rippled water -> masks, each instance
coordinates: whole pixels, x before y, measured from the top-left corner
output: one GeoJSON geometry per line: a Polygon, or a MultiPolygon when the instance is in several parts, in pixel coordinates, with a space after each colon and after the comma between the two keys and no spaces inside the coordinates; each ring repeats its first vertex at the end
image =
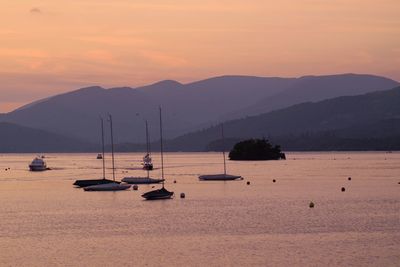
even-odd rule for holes
{"type": "MultiPolygon", "coordinates": [[[[215,182],[204,182],[197,179],[198,175],[222,172],[221,155],[217,153],[167,153],[165,157],[166,188],[176,193],[175,199],[160,201],[144,201],[139,194],[151,189],[151,185],[140,185],[138,191],[102,192],[86,192],[71,185],[75,179],[101,178],[101,160],[95,160],[96,154],[46,154],[46,160],[51,171],[33,173],[28,171],[28,165],[35,155],[27,154],[0,154],[0,266],[144,266],[289,266],[400,266],[400,176],[400,153],[388,153],[289,153],[287,161],[251,162],[228,162],[228,173],[245,176],[243,181],[215,182]],[[181,191],[187,195],[185,199],[178,198],[181,191]],[[315,202],[315,208],[308,207],[310,201],[315,202]],[[345,187],[346,191],[341,193],[341,187],[345,187]]],[[[146,175],[140,168],[141,154],[116,154],[117,179],[132,175],[146,175]]],[[[160,169],[151,172],[152,177],[160,177],[160,169]]],[[[154,161],[158,167],[159,159],[155,154],[154,161]]],[[[112,177],[108,168],[108,178],[112,177]]]]}

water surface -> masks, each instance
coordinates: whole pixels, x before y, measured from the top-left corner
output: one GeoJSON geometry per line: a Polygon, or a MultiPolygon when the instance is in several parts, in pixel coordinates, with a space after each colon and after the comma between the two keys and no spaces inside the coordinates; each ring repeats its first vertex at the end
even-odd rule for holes
{"type": "MultiPolygon", "coordinates": [[[[75,179],[101,178],[101,160],[96,160],[96,154],[46,154],[47,165],[53,169],[45,172],[28,172],[28,165],[35,155],[31,154],[0,154],[0,266],[173,266],[177,265],[206,266],[400,266],[400,153],[388,153],[288,153],[286,161],[240,162],[228,162],[228,173],[246,177],[241,181],[217,182],[198,181],[197,175],[221,173],[223,169],[221,155],[217,153],[166,153],[165,160],[166,187],[177,195],[173,200],[157,201],[144,201],[139,194],[152,189],[150,185],[140,185],[138,191],[104,192],[86,192],[71,185],[75,179]],[[181,191],[187,195],[185,199],[178,198],[181,191]],[[310,201],[315,203],[314,209],[308,207],[310,201]],[[345,192],[341,192],[341,187],[345,187],[345,192]]],[[[145,175],[140,166],[141,153],[116,154],[117,179],[133,175],[145,175]]],[[[109,158],[107,158],[107,178],[112,178],[109,158]]],[[[151,172],[151,177],[160,177],[161,171],[157,169],[151,172]]],[[[154,154],[155,167],[159,167],[159,158],[154,154]]]]}

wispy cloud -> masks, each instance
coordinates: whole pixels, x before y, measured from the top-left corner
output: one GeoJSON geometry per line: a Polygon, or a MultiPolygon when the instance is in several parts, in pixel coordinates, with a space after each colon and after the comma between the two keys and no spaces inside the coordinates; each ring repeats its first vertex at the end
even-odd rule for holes
{"type": "Polygon", "coordinates": [[[42,14],[42,10],[41,9],[37,7],[32,7],[34,8],[31,8],[29,12],[32,14],[42,14]]]}

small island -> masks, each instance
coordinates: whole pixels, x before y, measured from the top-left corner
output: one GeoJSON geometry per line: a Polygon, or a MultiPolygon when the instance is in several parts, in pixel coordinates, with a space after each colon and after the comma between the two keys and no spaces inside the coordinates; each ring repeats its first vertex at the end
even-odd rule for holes
{"type": "Polygon", "coordinates": [[[267,139],[250,139],[239,142],[235,144],[233,149],[229,152],[229,159],[232,160],[275,160],[286,159],[285,154],[281,152],[281,149],[279,145],[272,146],[267,139]]]}

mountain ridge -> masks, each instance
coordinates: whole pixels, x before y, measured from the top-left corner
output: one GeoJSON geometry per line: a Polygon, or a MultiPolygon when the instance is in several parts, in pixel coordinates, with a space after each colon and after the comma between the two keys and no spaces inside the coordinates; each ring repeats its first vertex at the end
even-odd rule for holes
{"type": "MultiPolygon", "coordinates": [[[[192,131],[208,127],[225,119],[227,115],[244,109],[263,99],[270,98],[283,93],[299,82],[299,78],[289,78],[225,75],[185,84],[170,80],[161,81],[150,85],[133,88],[129,87],[116,87],[108,89],[98,86],[87,87],[50,97],[33,105],[0,116],[0,120],[14,123],[20,125],[74,137],[89,141],[97,137],[96,127],[99,116],[113,115],[116,133],[116,142],[142,142],[144,138],[144,120],[148,120],[151,135],[158,131],[158,107],[162,105],[165,119],[165,134],[167,138],[173,138],[192,131]]],[[[323,85],[338,78],[345,80],[349,74],[340,74],[329,76],[312,76],[314,80],[319,81],[323,92],[323,85]]],[[[361,84],[369,84],[379,76],[351,74],[361,84]]],[[[383,90],[390,85],[399,83],[383,77],[379,77],[382,87],[378,90],[383,90]]],[[[249,114],[241,112],[236,118],[244,117],[249,114]]],[[[363,90],[367,92],[372,88],[367,86],[363,90]]],[[[350,86],[348,91],[359,90],[350,86]]],[[[299,88],[306,91],[308,88],[299,88]]]]}
{"type": "MultiPolygon", "coordinates": [[[[389,126],[393,126],[394,131],[393,135],[400,135],[400,86],[389,90],[374,92],[356,96],[343,96],[314,103],[310,102],[299,104],[286,108],[259,115],[250,116],[246,118],[238,119],[224,122],[225,134],[226,138],[243,139],[247,138],[278,137],[311,133],[331,132],[343,138],[357,137],[370,138],[375,136],[379,129],[370,127],[369,125],[383,125],[384,122],[390,122],[389,126]],[[364,135],[354,133],[358,127],[370,132],[364,132],[364,135]]],[[[204,149],[208,144],[220,138],[220,129],[218,125],[209,128],[183,135],[170,141],[170,146],[179,151],[186,146],[196,150],[204,149]]],[[[390,133],[385,135],[381,132],[379,137],[389,137],[390,133]]]]}

